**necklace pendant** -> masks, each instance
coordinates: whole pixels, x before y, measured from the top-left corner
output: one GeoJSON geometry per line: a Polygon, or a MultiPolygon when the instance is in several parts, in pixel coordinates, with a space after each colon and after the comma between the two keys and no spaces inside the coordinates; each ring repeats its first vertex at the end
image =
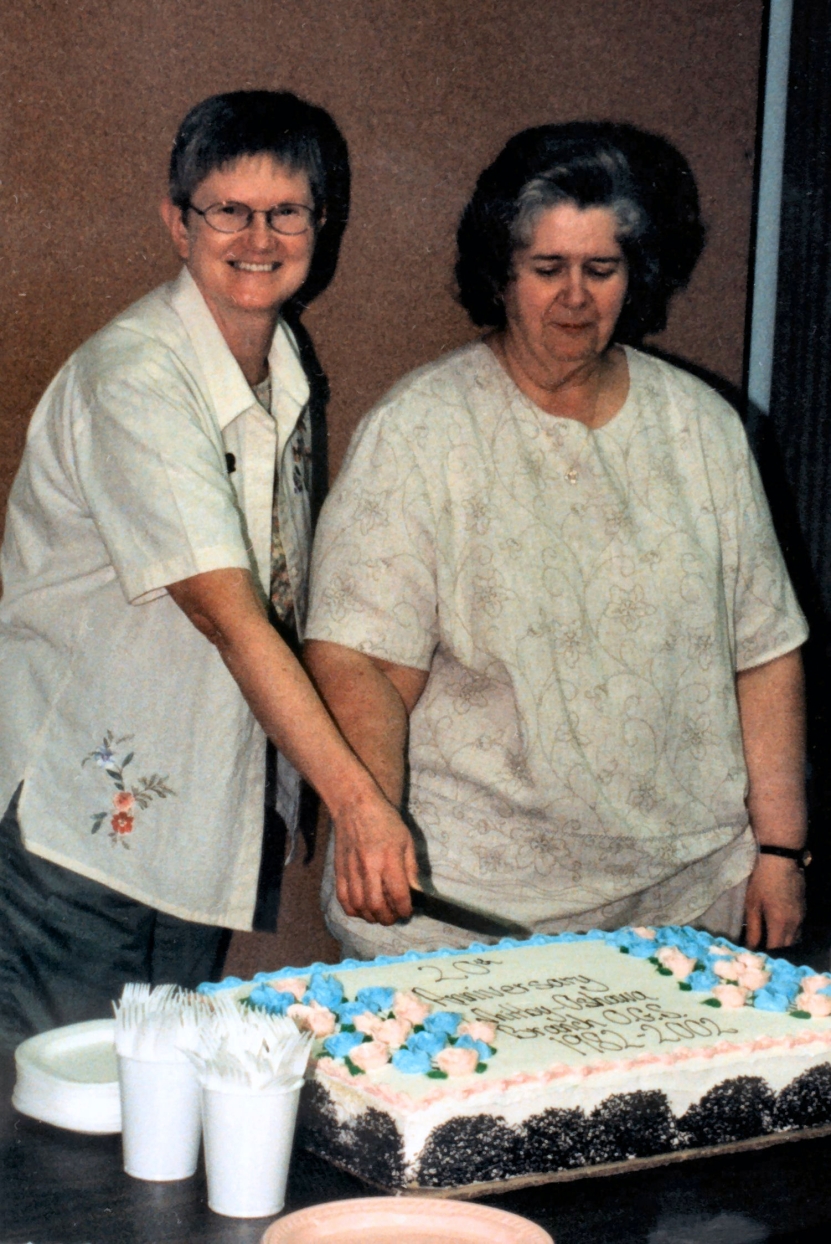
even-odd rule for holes
{"type": "Polygon", "coordinates": [[[578,480],[578,473],[576,468],[572,467],[565,473],[565,478],[570,484],[575,485],[578,480]]]}

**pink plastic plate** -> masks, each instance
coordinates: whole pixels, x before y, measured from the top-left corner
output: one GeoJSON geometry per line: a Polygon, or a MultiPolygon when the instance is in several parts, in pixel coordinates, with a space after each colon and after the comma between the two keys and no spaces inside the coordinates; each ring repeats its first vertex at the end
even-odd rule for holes
{"type": "Polygon", "coordinates": [[[465,1202],[424,1197],[369,1197],[327,1203],[296,1212],[272,1224],[262,1237],[261,1244],[353,1244],[359,1240],[361,1244],[553,1244],[552,1237],[541,1228],[521,1217],[504,1211],[465,1202]]]}

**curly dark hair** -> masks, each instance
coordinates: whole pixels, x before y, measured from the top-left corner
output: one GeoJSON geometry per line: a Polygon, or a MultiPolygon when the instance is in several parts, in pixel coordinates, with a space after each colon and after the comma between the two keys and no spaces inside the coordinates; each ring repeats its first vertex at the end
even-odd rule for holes
{"type": "Polygon", "coordinates": [[[335,272],[342,237],[348,220],[350,195],[350,173],[347,144],[329,113],[287,91],[252,90],[231,92],[208,97],[189,111],[178,129],[169,163],[169,192],[171,200],[184,212],[199,184],[215,169],[226,167],[241,157],[267,154],[293,171],[307,173],[319,224],[312,262],[306,282],[289,304],[299,310],[327,287],[335,272]]]}
{"type": "Polygon", "coordinates": [[[457,237],[458,255],[455,270],[461,304],[477,326],[503,328],[507,320],[502,296],[511,277],[514,251],[528,243],[537,212],[560,203],[574,203],[578,208],[607,207],[615,213],[619,224],[618,240],[628,264],[628,289],[613,339],[637,345],[645,336],[665,328],[670,297],[686,285],[704,246],[705,235],[694,177],[686,160],[668,140],[628,124],[608,122],[576,122],[530,128],[515,135],[481,176],[460,221],[457,237]]]}

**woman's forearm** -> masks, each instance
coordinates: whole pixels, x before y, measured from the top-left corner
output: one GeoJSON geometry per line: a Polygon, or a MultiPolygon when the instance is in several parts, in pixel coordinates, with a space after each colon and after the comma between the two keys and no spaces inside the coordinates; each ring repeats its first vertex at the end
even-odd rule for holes
{"type": "Polygon", "coordinates": [[[760,843],[799,848],[804,844],[806,833],[805,774],[805,719],[802,665],[799,649],[760,666],[739,672],[736,681],[744,751],[749,780],[748,809],[755,834],[760,843]]]}
{"type": "MultiPolygon", "coordinates": [[[[747,805],[758,844],[798,849],[804,845],[806,835],[804,687],[800,652],[796,650],[761,666],[738,673],[736,682],[744,749],[749,781],[747,805]]],[[[804,913],[804,876],[796,861],[765,853],[759,856],[748,884],[745,915],[747,944],[752,948],[765,944],[769,949],[791,945],[799,936],[804,913]]]]}
{"type": "Polygon", "coordinates": [[[308,641],[304,651],[304,662],[343,734],[391,801],[397,806],[402,802],[409,715],[423,689],[427,676],[425,672],[380,661],[341,645],[322,641],[308,641]]]}
{"type": "MultiPolygon", "coordinates": [[[[314,640],[306,644],[305,659],[319,689],[344,734],[392,803],[399,807],[402,801],[409,716],[427,681],[427,672],[379,661],[341,645],[314,640]]],[[[408,832],[405,840],[391,836],[384,839],[366,833],[361,825],[335,824],[335,866],[337,897],[347,915],[389,924],[393,910],[405,915],[400,901],[393,902],[393,897],[406,887],[408,909],[410,885],[417,881],[414,847],[408,832]]]]}

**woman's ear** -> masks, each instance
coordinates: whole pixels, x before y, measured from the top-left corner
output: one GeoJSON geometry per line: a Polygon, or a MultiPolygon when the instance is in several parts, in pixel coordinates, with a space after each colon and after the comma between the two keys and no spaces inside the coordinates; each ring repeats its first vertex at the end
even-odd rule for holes
{"type": "Polygon", "coordinates": [[[162,220],[170,235],[177,253],[185,262],[189,258],[190,240],[183,210],[175,204],[166,196],[160,204],[160,213],[162,220]]]}

